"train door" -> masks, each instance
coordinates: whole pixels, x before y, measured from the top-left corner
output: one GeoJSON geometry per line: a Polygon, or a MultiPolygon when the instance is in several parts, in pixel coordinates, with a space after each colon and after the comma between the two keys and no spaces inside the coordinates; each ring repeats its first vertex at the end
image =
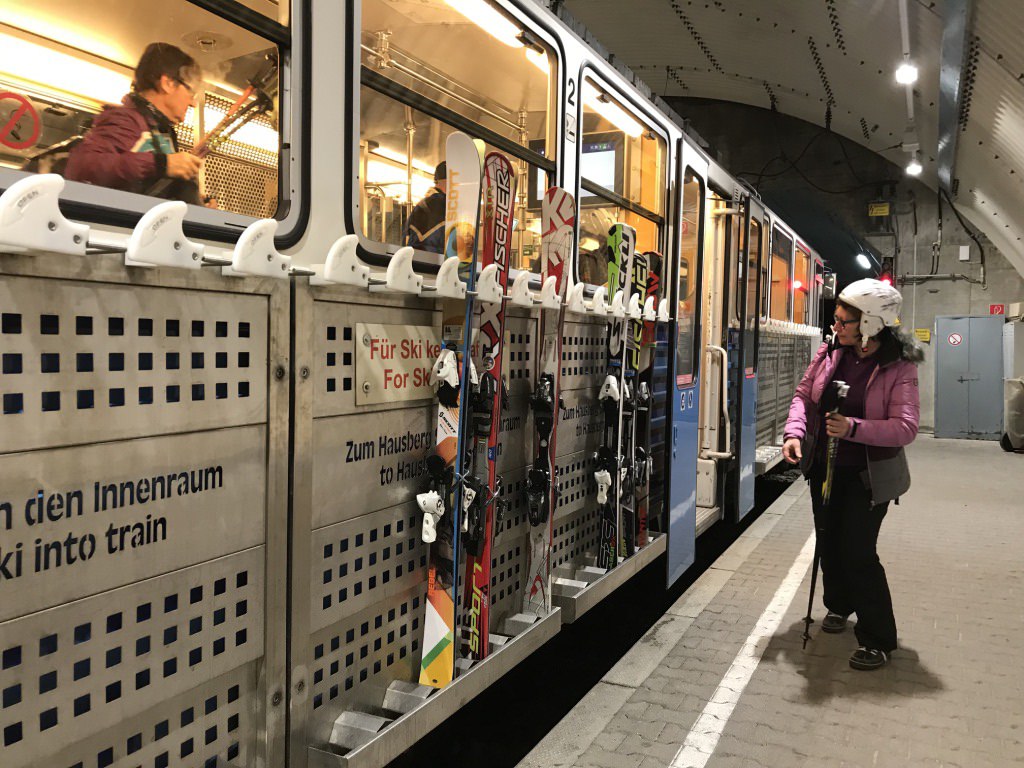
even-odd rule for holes
{"type": "Polygon", "coordinates": [[[737,269],[734,282],[737,296],[740,300],[740,327],[729,331],[730,357],[734,357],[737,363],[733,368],[736,392],[738,434],[736,440],[737,461],[736,466],[737,482],[731,485],[732,505],[736,520],[741,520],[754,508],[756,443],[757,357],[759,336],[759,308],[761,260],[761,240],[763,231],[764,207],[756,200],[748,197],[743,225],[744,242],[736,261],[737,269]]]}
{"type": "Polygon", "coordinates": [[[673,352],[671,356],[671,436],[668,499],[669,518],[667,552],[667,582],[670,587],[695,560],[696,517],[696,473],[698,449],[700,362],[700,334],[698,325],[701,312],[700,276],[702,265],[704,218],[707,163],[684,143],[680,142],[678,174],[682,181],[679,197],[673,295],[673,352]]]}
{"type": "Polygon", "coordinates": [[[743,203],[721,191],[726,188],[723,182],[708,192],[701,296],[703,297],[701,335],[705,373],[700,382],[699,454],[697,464],[697,499],[696,530],[699,535],[725,516],[726,502],[730,500],[723,490],[735,481],[738,392],[735,379],[729,372],[738,366],[739,342],[731,343],[730,339],[739,333],[742,296],[737,278],[742,239],[743,203]]]}

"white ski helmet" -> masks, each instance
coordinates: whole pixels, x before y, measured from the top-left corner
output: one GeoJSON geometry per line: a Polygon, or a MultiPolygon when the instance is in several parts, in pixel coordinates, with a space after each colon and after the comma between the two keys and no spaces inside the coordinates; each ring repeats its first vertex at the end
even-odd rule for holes
{"type": "Polygon", "coordinates": [[[902,305],[902,295],[890,284],[874,279],[866,278],[851,283],[839,294],[839,300],[857,309],[862,313],[859,328],[865,346],[868,339],[876,335],[885,327],[899,326],[899,316],[902,305]]]}

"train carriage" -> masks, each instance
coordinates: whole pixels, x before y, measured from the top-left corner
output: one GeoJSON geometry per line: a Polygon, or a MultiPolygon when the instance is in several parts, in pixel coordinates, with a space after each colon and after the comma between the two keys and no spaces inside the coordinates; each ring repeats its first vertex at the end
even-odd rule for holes
{"type": "MultiPolygon", "coordinates": [[[[23,509],[38,497],[39,525],[18,520],[0,495],[0,552],[26,558],[22,577],[0,579],[4,765],[382,765],[663,551],[670,586],[694,563],[695,539],[717,521],[739,521],[753,509],[754,479],[779,461],[782,423],[799,374],[819,342],[824,265],[811,246],[720,166],[657,97],[542,6],[510,0],[172,0],[146,6],[125,1],[0,3],[0,191],[64,172],[59,208],[85,240],[59,254],[35,235],[13,242],[0,203],[0,471],[23,509]],[[637,250],[662,253],[668,316],[653,339],[651,538],[633,563],[595,575],[598,542],[594,451],[598,447],[606,317],[583,312],[565,319],[557,475],[562,491],[554,513],[555,604],[562,610],[518,633],[506,621],[517,613],[529,532],[524,494],[532,427],[527,398],[537,373],[537,310],[509,305],[504,365],[509,401],[498,460],[509,512],[495,539],[491,590],[492,635],[508,647],[461,678],[456,696],[428,698],[412,684],[421,653],[426,551],[413,498],[424,482],[423,456],[433,434],[433,395],[415,372],[431,365],[423,351],[393,364],[380,348],[428,349],[441,322],[438,302],[429,293],[332,284],[322,265],[358,238],[347,259],[387,284],[415,205],[432,187],[447,137],[455,130],[512,159],[518,179],[510,284],[522,272],[539,291],[540,206],[545,188],[557,184],[574,193],[578,206],[573,279],[591,300],[604,281],[608,227],[623,221],[637,231],[637,250]],[[195,90],[173,149],[206,157],[195,187],[203,204],[159,209],[180,221],[186,259],[138,249],[168,186],[150,175],[131,185],[67,171],[106,104],[119,104],[130,89],[139,55],[153,42],[170,43],[195,59],[202,83],[175,82],[168,87],[195,90]],[[34,539],[92,538],[97,546],[31,563],[34,539]]],[[[412,280],[433,281],[443,256],[415,250],[412,280]]]]}

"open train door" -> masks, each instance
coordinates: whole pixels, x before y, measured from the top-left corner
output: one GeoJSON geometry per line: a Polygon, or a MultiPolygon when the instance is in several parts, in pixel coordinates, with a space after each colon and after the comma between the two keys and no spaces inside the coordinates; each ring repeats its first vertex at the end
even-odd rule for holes
{"type": "Polygon", "coordinates": [[[673,265],[665,287],[670,286],[673,307],[669,369],[671,439],[668,446],[670,467],[666,497],[668,510],[667,583],[669,587],[695,562],[696,526],[696,473],[698,449],[700,361],[701,282],[704,232],[706,181],[709,163],[694,149],[681,140],[678,145],[677,178],[683,179],[678,193],[672,258],[667,262],[673,265]]]}
{"type": "Polygon", "coordinates": [[[736,358],[739,364],[734,367],[735,391],[739,393],[737,400],[737,420],[739,431],[736,442],[738,480],[729,491],[733,496],[731,505],[736,520],[741,520],[754,509],[755,489],[757,370],[757,352],[760,310],[759,306],[764,212],[764,205],[749,195],[745,200],[745,219],[743,227],[743,242],[739,255],[735,277],[737,283],[735,295],[739,300],[740,328],[731,332],[730,346],[736,345],[736,358]]]}

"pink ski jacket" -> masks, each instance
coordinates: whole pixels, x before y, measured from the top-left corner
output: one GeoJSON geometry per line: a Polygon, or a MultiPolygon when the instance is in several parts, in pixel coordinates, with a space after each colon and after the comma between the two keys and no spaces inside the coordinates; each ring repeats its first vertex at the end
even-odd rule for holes
{"type": "MultiPolygon", "coordinates": [[[[920,349],[905,345],[903,355],[896,359],[879,361],[879,365],[872,373],[866,385],[864,418],[850,418],[852,435],[844,439],[867,446],[868,476],[873,503],[877,504],[897,498],[910,487],[909,470],[903,448],[914,440],[918,431],[920,407],[916,362],[921,356],[920,349]]],[[[807,475],[813,462],[821,415],[818,408],[823,392],[832,379],[841,356],[850,352],[841,347],[830,352],[828,342],[823,342],[798,385],[789,412],[784,435],[801,439],[801,468],[807,475]]]]}

